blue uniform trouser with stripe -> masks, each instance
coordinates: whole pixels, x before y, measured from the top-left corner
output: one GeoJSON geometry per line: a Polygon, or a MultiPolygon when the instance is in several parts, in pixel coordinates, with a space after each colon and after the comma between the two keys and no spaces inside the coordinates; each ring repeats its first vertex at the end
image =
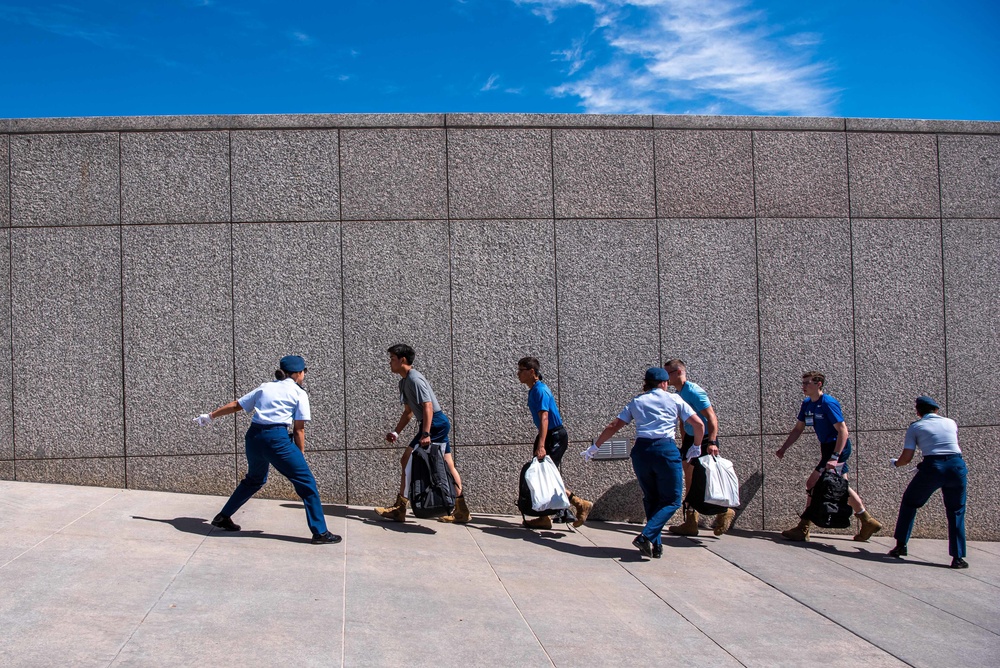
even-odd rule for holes
{"type": "Polygon", "coordinates": [[[248,471],[222,510],[221,515],[231,516],[266,484],[270,465],[291,482],[298,496],[303,500],[308,525],[314,536],[328,531],[315,479],[310,470],[303,454],[295,444],[284,425],[264,425],[252,424],[245,436],[247,463],[248,471]]]}
{"type": "Polygon", "coordinates": [[[965,510],[967,490],[967,468],[961,454],[925,456],[917,467],[917,471],[903,495],[894,534],[897,543],[904,545],[908,542],[914,523],[917,510],[925,505],[936,490],[941,489],[947,516],[949,540],[949,554],[953,557],[964,557],[966,553],[965,522],[965,510]]]}
{"type": "Polygon", "coordinates": [[[631,461],[641,489],[643,493],[643,501],[647,522],[642,533],[653,545],[662,544],[661,533],[665,524],[682,504],[684,480],[680,452],[672,438],[653,439],[647,438],[637,438],[631,452],[631,461]]]}

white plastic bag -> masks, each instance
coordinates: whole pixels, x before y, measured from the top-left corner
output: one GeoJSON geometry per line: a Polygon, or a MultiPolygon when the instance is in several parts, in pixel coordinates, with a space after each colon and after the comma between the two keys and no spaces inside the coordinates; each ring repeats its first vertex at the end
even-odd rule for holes
{"type": "Polygon", "coordinates": [[[537,512],[566,509],[570,507],[564,484],[558,469],[550,457],[546,455],[543,461],[539,461],[535,456],[525,474],[525,480],[531,492],[533,510],[537,512]]]}
{"type": "Polygon", "coordinates": [[[699,458],[699,462],[704,466],[706,473],[705,500],[706,503],[735,508],[740,506],[739,484],[738,479],[733,467],[732,462],[719,456],[706,455],[699,458]]]}

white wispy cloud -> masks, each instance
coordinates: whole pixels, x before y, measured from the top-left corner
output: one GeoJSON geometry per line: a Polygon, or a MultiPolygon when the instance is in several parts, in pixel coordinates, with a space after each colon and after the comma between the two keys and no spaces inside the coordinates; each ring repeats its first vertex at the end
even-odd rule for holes
{"type": "Polygon", "coordinates": [[[85,11],[67,5],[33,8],[5,5],[0,5],[0,19],[19,25],[25,25],[64,37],[80,39],[102,47],[123,48],[127,46],[124,39],[117,33],[93,21],[85,11]]]}
{"type": "Polygon", "coordinates": [[[314,43],[315,39],[309,35],[303,32],[299,31],[292,31],[290,34],[291,38],[296,42],[302,45],[310,45],[314,43]]]}
{"type": "Polygon", "coordinates": [[[497,82],[499,79],[499,75],[494,73],[490,75],[484,85],[480,89],[481,92],[485,92],[494,90],[498,88],[497,82]]]}
{"type": "Polygon", "coordinates": [[[723,113],[744,110],[765,113],[808,115],[830,115],[836,93],[824,80],[830,66],[813,60],[810,49],[822,40],[817,33],[782,34],[782,27],[768,23],[766,14],[754,10],[743,0],[513,0],[549,21],[558,21],[559,10],[574,6],[589,6],[594,13],[594,38],[603,39],[610,49],[602,63],[585,68],[594,58],[584,60],[578,43],[556,55],[571,64],[568,80],[551,91],[557,95],[578,97],[586,111],[597,113],[673,113],[688,109],[719,109],[723,113]]]}

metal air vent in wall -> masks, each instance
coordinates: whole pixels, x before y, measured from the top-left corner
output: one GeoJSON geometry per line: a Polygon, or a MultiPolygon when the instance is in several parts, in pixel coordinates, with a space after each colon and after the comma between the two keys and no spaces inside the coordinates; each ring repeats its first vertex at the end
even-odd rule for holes
{"type": "Polygon", "coordinates": [[[629,455],[629,447],[630,439],[614,439],[606,441],[599,449],[594,459],[610,460],[617,459],[626,459],[629,455]]]}

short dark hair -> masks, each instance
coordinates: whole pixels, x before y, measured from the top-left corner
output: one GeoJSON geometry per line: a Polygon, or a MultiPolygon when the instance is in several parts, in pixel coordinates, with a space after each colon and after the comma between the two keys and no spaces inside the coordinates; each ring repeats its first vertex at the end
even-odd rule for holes
{"type": "Polygon", "coordinates": [[[397,358],[405,360],[408,365],[412,365],[415,355],[413,348],[405,344],[395,344],[387,349],[388,353],[397,357],[397,358]]]}
{"type": "Polygon", "coordinates": [[[670,367],[683,367],[686,371],[686,363],[682,359],[678,358],[673,358],[664,363],[663,368],[668,371],[670,370],[670,367]]]}
{"type": "Polygon", "coordinates": [[[529,369],[534,371],[539,377],[541,376],[540,369],[540,361],[536,358],[528,356],[521,358],[517,363],[519,368],[529,369]]]}
{"type": "Polygon", "coordinates": [[[802,379],[808,379],[820,384],[821,388],[825,385],[825,375],[819,371],[811,370],[803,373],[802,375],[802,379]]]}

